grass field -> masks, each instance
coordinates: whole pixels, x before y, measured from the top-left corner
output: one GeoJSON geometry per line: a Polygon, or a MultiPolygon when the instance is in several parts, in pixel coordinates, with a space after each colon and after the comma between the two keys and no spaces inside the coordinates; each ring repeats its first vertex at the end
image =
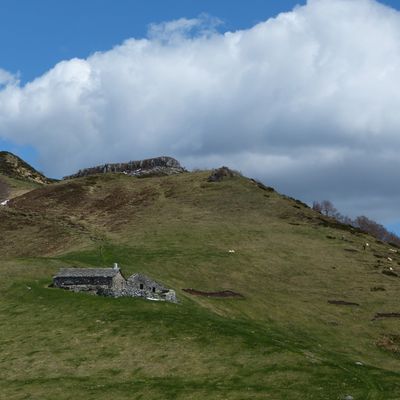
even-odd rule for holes
{"type": "Polygon", "coordinates": [[[295,201],[270,190],[264,190],[243,176],[212,184],[206,181],[209,171],[167,177],[139,179],[120,175],[94,176],[45,186],[14,199],[8,208],[0,209],[0,294],[0,399],[258,399],[342,399],[348,394],[357,399],[400,399],[400,345],[396,341],[400,326],[400,318],[372,319],[377,312],[400,312],[398,296],[400,278],[381,273],[390,269],[400,274],[400,256],[390,251],[388,246],[348,227],[342,227],[295,201]],[[52,276],[61,266],[108,266],[117,261],[126,275],[142,272],[176,290],[180,301],[178,305],[126,298],[114,299],[71,293],[48,287],[52,276]],[[184,292],[183,287],[207,291],[233,290],[242,294],[244,299],[215,299],[192,296],[184,292]],[[359,306],[329,305],[328,300],[356,302],[359,306]],[[366,240],[372,245],[367,252],[361,248],[366,240]]]}

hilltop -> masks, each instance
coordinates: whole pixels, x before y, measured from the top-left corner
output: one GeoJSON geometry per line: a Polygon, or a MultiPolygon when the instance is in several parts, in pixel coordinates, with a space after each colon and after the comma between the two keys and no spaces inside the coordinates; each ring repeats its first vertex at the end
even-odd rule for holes
{"type": "Polygon", "coordinates": [[[17,179],[34,183],[39,184],[47,184],[55,181],[46,177],[41,173],[36,170],[31,166],[19,157],[9,152],[3,151],[0,154],[0,174],[1,174],[7,177],[17,179]]]}
{"type": "Polygon", "coordinates": [[[10,152],[2,151],[0,153],[0,200],[3,200],[19,196],[42,185],[48,184],[56,181],[55,180],[47,178],[19,157],[10,152]]]}
{"type": "Polygon", "coordinates": [[[87,176],[105,173],[123,173],[132,176],[142,177],[172,175],[178,174],[186,171],[177,160],[171,157],[162,156],[159,157],[135,161],[131,161],[124,163],[110,163],[94,167],[82,169],[72,175],[64,177],[64,179],[72,179],[87,176]]]}
{"type": "Polygon", "coordinates": [[[34,398],[130,399],[134,398],[209,399],[343,399],[347,394],[357,399],[398,399],[400,395],[400,340],[397,333],[400,327],[398,295],[400,278],[400,256],[397,250],[350,226],[339,223],[312,210],[306,205],[254,180],[225,171],[183,172],[175,175],[140,177],[110,173],[87,175],[42,186],[12,200],[7,207],[0,208],[0,289],[3,295],[0,301],[0,358],[2,398],[22,399],[27,392],[34,398]],[[117,261],[126,275],[136,272],[145,274],[176,290],[181,305],[153,303],[141,300],[102,298],[48,288],[52,276],[63,266],[109,266],[117,261]],[[215,292],[236,293],[236,297],[219,298],[203,296],[215,292]]]}

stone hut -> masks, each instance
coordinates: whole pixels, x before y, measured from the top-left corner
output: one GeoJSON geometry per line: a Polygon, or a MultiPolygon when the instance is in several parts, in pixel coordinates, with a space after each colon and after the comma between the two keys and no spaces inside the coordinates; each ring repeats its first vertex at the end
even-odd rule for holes
{"type": "Polygon", "coordinates": [[[144,275],[137,273],[129,277],[126,283],[126,291],[128,296],[137,297],[144,297],[151,300],[162,300],[176,302],[176,295],[174,290],[169,289],[165,287],[159,283],[144,275]]]}
{"type": "Polygon", "coordinates": [[[62,268],[53,278],[53,286],[55,287],[78,292],[88,292],[99,295],[114,297],[142,297],[151,300],[177,302],[175,291],[167,288],[159,283],[144,275],[136,273],[131,276],[126,280],[116,263],[113,268],[62,268]]]}
{"type": "Polygon", "coordinates": [[[80,292],[83,291],[98,294],[103,291],[114,291],[118,292],[124,290],[126,284],[126,280],[121,273],[117,265],[112,268],[62,268],[57,275],[53,277],[53,283],[54,287],[80,292]]]}

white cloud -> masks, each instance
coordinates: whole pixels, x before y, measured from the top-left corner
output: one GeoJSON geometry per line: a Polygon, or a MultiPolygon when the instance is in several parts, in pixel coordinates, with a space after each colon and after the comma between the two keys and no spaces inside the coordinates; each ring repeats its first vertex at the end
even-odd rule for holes
{"type": "Polygon", "coordinates": [[[259,178],[287,193],[308,200],[330,198],[345,212],[359,214],[368,211],[371,217],[387,220],[399,218],[396,201],[400,200],[397,172],[400,167],[400,90],[400,13],[373,0],[309,0],[307,4],[243,31],[216,33],[218,20],[203,16],[196,19],[184,19],[150,26],[148,39],[131,39],[107,52],[93,54],[85,60],[75,59],[61,62],[41,77],[23,86],[11,75],[0,69],[0,126],[0,138],[34,146],[40,154],[43,169],[50,175],[73,173],[78,168],[105,162],[122,161],[166,154],[176,157],[191,167],[227,165],[259,178]],[[387,209],[367,208],[368,200],[375,204],[378,193],[387,209]]]}
{"type": "Polygon", "coordinates": [[[5,70],[0,68],[0,89],[7,85],[9,85],[18,82],[18,77],[12,74],[5,70]]]}

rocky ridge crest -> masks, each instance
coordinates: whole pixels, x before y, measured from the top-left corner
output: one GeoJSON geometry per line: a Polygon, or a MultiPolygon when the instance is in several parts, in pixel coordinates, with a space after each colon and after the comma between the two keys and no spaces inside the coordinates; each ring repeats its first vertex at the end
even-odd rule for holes
{"type": "Polygon", "coordinates": [[[5,151],[0,151],[0,174],[8,177],[40,184],[47,184],[53,182],[54,180],[48,178],[36,170],[34,168],[17,156],[9,152],[5,151]]]}
{"type": "Polygon", "coordinates": [[[186,169],[182,167],[178,161],[172,157],[163,156],[159,157],[135,161],[131,161],[124,163],[110,163],[80,170],[76,173],[65,177],[62,179],[70,179],[83,177],[91,175],[106,173],[123,173],[132,176],[142,177],[151,176],[157,176],[172,175],[186,172],[186,169]]]}

